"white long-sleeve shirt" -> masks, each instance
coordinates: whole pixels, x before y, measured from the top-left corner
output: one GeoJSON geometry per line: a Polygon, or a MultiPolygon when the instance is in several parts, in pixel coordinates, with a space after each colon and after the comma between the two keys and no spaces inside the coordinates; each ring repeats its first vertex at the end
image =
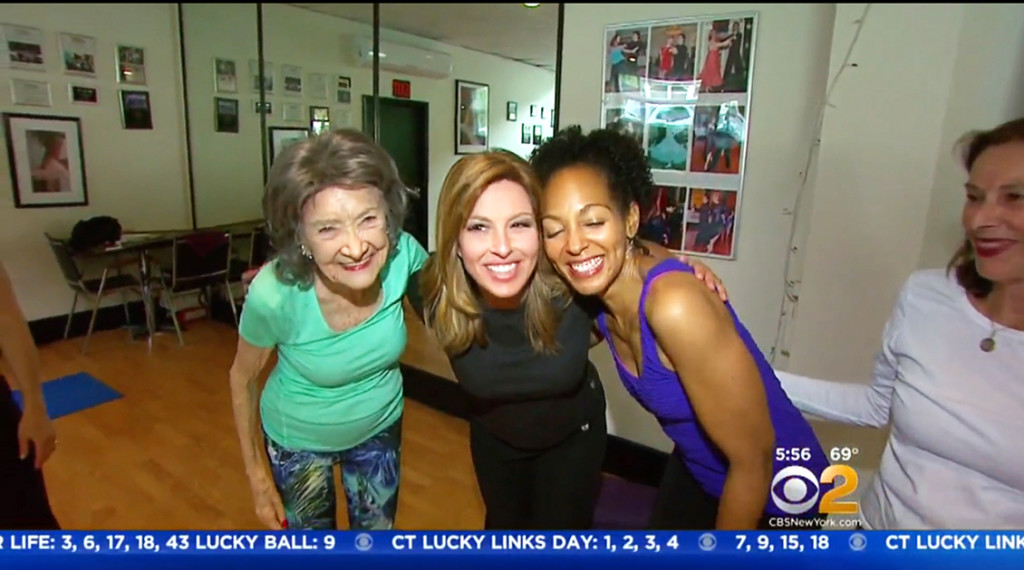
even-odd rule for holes
{"type": "Polygon", "coordinates": [[[862,426],[893,426],[877,473],[860,499],[860,517],[866,529],[1024,529],[1024,332],[995,325],[972,306],[963,288],[943,270],[920,270],[908,279],[887,325],[870,384],[830,382],[778,371],[781,384],[796,406],[804,412],[833,421],[862,426]],[[980,349],[979,342],[990,335],[996,326],[996,349],[988,354],[980,349]]]}

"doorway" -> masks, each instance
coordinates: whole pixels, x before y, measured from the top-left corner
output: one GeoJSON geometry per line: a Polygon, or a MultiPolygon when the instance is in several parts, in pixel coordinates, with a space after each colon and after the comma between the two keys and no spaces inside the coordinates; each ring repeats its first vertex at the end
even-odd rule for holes
{"type": "MultiPolygon", "coordinates": [[[[418,190],[418,197],[410,197],[408,212],[404,225],[405,231],[417,239],[425,249],[429,250],[428,239],[429,132],[428,125],[429,107],[427,102],[379,97],[380,137],[379,143],[393,158],[403,182],[409,187],[418,190]]],[[[372,136],[374,129],[373,96],[363,95],[363,131],[372,136]]]]}

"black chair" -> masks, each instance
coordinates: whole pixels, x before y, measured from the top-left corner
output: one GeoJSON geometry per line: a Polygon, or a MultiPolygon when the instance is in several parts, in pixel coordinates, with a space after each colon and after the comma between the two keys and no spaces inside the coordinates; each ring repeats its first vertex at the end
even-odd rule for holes
{"type": "MultiPolygon", "coordinates": [[[[230,292],[230,269],[232,254],[230,232],[220,231],[198,231],[173,239],[169,272],[163,265],[157,273],[161,291],[160,298],[169,312],[180,343],[184,342],[174,302],[176,298],[182,295],[195,292],[206,292],[214,287],[225,286],[230,292]]],[[[238,321],[237,311],[232,303],[232,311],[236,326],[238,321]]]]}
{"type": "Polygon", "coordinates": [[[67,319],[64,335],[64,339],[68,338],[73,317],[79,296],[85,296],[93,301],[91,316],[82,352],[86,353],[90,337],[93,332],[98,311],[103,298],[116,293],[121,293],[127,326],[131,324],[128,310],[127,291],[135,291],[141,295],[141,284],[134,275],[123,273],[121,263],[105,266],[99,278],[86,278],[67,242],[53,237],[47,233],[46,237],[67,283],[74,293],[74,297],[67,319]],[[112,269],[114,274],[110,275],[112,269]]]}

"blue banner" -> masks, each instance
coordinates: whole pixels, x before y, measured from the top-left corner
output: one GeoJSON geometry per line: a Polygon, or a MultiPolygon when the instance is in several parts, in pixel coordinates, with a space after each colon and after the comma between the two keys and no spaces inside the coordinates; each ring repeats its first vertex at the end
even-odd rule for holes
{"type": "Polygon", "coordinates": [[[279,570],[290,564],[301,570],[323,568],[338,569],[340,564],[355,562],[373,570],[392,567],[441,568],[466,567],[556,569],[586,565],[587,569],[612,568],[619,570],[650,568],[810,568],[821,569],[823,564],[847,564],[872,570],[919,568],[991,570],[1024,568],[1024,532],[927,531],[923,532],[832,531],[710,532],[631,532],[609,531],[558,532],[409,531],[337,532],[303,531],[204,531],[110,532],[106,531],[26,532],[0,532],[0,568],[44,570],[51,568],[185,568],[196,570],[236,567],[279,570]]]}

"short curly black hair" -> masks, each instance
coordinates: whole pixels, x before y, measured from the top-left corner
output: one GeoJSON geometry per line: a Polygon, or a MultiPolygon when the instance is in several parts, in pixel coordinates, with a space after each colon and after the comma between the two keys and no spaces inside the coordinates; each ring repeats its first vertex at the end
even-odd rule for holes
{"type": "Polygon", "coordinates": [[[546,186],[552,177],[564,168],[577,165],[585,165],[595,168],[605,176],[614,203],[624,216],[634,201],[641,207],[646,204],[654,189],[652,173],[641,145],[631,135],[612,128],[595,129],[584,135],[580,125],[572,125],[562,130],[536,148],[531,155],[530,162],[538,176],[542,186],[546,186]]]}

